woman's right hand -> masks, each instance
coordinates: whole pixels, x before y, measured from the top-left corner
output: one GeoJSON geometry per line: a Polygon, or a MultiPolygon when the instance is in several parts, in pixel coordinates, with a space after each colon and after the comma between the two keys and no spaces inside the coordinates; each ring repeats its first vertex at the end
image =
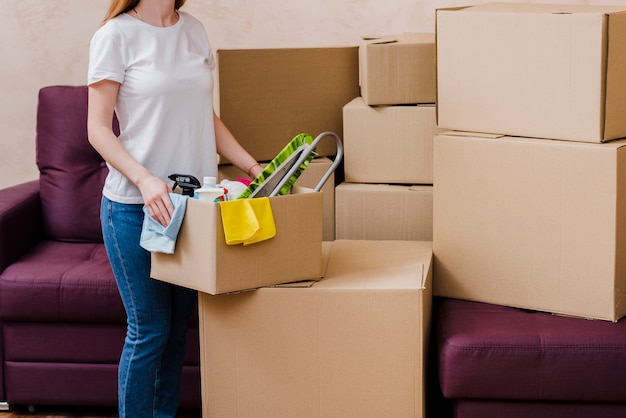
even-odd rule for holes
{"type": "Polygon", "coordinates": [[[149,175],[141,180],[137,185],[142,195],[146,207],[150,216],[159,222],[164,226],[168,226],[171,220],[174,210],[169,194],[172,190],[172,187],[153,175],[149,175]]]}

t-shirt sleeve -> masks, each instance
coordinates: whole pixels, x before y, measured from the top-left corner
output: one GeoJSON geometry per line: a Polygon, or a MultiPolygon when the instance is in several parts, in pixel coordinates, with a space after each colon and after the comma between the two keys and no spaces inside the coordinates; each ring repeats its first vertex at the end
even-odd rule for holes
{"type": "Polygon", "coordinates": [[[204,26],[200,21],[195,18],[192,18],[194,23],[193,28],[193,36],[197,45],[200,47],[202,52],[206,58],[206,62],[208,66],[211,71],[215,70],[217,65],[216,60],[213,49],[207,35],[206,30],[204,26]]]}
{"type": "Polygon", "coordinates": [[[111,34],[106,31],[102,27],[95,33],[90,42],[88,72],[88,85],[104,80],[111,80],[119,83],[123,83],[125,75],[125,68],[122,47],[111,34]]]}
{"type": "Polygon", "coordinates": [[[212,49],[209,49],[209,56],[207,59],[207,64],[209,65],[209,69],[212,71],[216,69],[215,68],[217,65],[215,61],[215,56],[212,49]]]}
{"type": "Polygon", "coordinates": [[[215,56],[211,47],[209,46],[208,56],[207,61],[208,66],[211,71],[215,70],[216,66],[216,61],[215,56]]]}

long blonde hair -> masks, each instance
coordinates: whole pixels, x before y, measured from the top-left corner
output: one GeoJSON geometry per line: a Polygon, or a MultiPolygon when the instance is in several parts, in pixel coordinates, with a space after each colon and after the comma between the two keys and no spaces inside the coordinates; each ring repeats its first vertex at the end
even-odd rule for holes
{"type": "MultiPolygon", "coordinates": [[[[125,13],[131,10],[137,6],[140,0],[111,0],[109,8],[101,24],[102,26],[109,20],[123,13],[125,13]]],[[[175,9],[177,10],[182,7],[186,0],[175,0],[175,9]]]]}

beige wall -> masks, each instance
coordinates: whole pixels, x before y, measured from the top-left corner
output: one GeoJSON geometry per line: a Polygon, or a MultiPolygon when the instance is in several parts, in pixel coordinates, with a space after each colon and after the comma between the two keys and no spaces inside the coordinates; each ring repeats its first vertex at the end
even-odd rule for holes
{"type": "MultiPolygon", "coordinates": [[[[37,91],[43,86],[55,84],[84,84],[86,79],[87,55],[89,41],[110,0],[30,0],[20,2],[1,0],[2,8],[0,15],[0,95],[0,188],[37,178],[34,151],[35,116],[37,91]]],[[[214,49],[337,46],[356,45],[360,36],[376,34],[395,34],[408,31],[417,32],[434,32],[434,8],[471,4],[486,1],[438,0],[300,0],[296,1],[272,0],[189,0],[183,8],[199,17],[204,23],[214,49]]],[[[626,0],[598,0],[598,4],[625,4],[626,0]]],[[[585,3],[580,1],[571,0],[567,2],[585,3]]]]}

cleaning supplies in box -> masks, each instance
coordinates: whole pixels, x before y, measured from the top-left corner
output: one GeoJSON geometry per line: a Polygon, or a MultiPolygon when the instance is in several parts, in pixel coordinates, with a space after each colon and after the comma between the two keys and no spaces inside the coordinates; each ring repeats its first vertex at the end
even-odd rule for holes
{"type": "Polygon", "coordinates": [[[216,177],[206,176],[203,179],[202,187],[195,189],[194,197],[200,200],[213,202],[218,201],[225,201],[228,193],[227,189],[221,186],[216,184],[216,177]]]}
{"type": "Polygon", "coordinates": [[[319,134],[314,140],[309,134],[303,133],[293,138],[263,170],[241,194],[238,198],[248,198],[269,197],[287,194],[301,174],[309,165],[316,154],[316,148],[319,141],[326,137],[330,137],[336,141],[337,153],[332,165],[316,186],[315,191],[319,191],[342,160],[343,152],[343,145],[340,137],[330,131],[319,134]]]}
{"type": "Polygon", "coordinates": [[[292,139],[263,170],[244,191],[239,197],[240,199],[287,194],[299,176],[308,166],[310,162],[315,156],[315,149],[308,147],[314,142],[310,134],[302,133],[292,139]]]}

